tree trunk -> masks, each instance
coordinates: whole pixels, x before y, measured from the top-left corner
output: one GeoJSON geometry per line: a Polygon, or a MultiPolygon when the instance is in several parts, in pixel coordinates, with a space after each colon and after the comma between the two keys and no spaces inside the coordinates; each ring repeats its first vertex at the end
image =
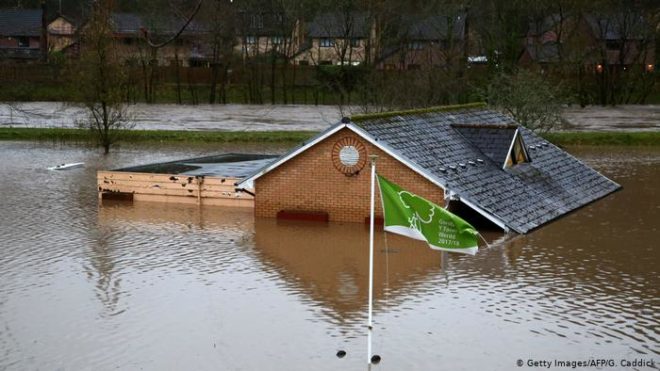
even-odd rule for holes
{"type": "Polygon", "coordinates": [[[182,104],[181,88],[181,81],[180,70],[178,52],[178,48],[175,48],[175,72],[176,86],[177,102],[178,104],[182,104]]]}
{"type": "Polygon", "coordinates": [[[274,51],[271,54],[271,73],[270,84],[271,100],[271,104],[275,105],[275,91],[276,93],[275,84],[275,77],[276,61],[276,57],[274,51]]]}
{"type": "Polygon", "coordinates": [[[217,87],[218,75],[218,69],[219,65],[215,59],[212,65],[211,77],[211,81],[209,97],[209,104],[215,104],[216,100],[217,87]]]}

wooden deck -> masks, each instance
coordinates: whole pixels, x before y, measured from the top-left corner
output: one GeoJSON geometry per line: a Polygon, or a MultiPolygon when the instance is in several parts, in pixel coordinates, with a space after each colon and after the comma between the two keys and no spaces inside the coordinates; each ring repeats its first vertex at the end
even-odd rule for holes
{"type": "Polygon", "coordinates": [[[135,201],[149,201],[237,207],[244,207],[249,208],[254,206],[254,197],[248,193],[236,191],[234,184],[242,178],[228,177],[198,176],[146,173],[119,171],[97,171],[97,178],[98,191],[100,199],[131,199],[135,201]]]}

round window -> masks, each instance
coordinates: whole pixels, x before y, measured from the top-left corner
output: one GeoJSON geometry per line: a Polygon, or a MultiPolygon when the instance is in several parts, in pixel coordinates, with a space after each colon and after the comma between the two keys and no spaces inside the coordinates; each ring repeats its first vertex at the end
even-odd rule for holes
{"type": "Polygon", "coordinates": [[[353,176],[358,174],[366,164],[366,148],[356,137],[345,137],[338,140],[334,145],[332,151],[332,158],[333,164],[337,170],[343,173],[347,176],[353,176]]]}
{"type": "Polygon", "coordinates": [[[350,145],[342,147],[339,153],[339,158],[341,163],[346,166],[353,166],[357,164],[359,160],[360,156],[358,151],[355,146],[350,145]]]}

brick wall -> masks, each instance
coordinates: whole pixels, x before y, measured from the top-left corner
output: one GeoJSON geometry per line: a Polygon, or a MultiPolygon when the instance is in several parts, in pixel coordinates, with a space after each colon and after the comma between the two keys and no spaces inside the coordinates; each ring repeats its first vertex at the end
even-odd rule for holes
{"type": "MultiPolygon", "coordinates": [[[[275,217],[280,210],[315,211],[329,212],[330,221],[363,222],[369,215],[370,170],[368,161],[358,175],[349,177],[338,171],[332,163],[332,154],[333,145],[342,138],[351,137],[360,141],[366,148],[366,155],[375,154],[379,156],[377,163],[377,172],[405,189],[428,199],[442,206],[444,191],[401,163],[361,138],[348,129],[343,129],[283,164],[255,181],[255,216],[260,217],[275,217]]],[[[376,215],[382,215],[380,199],[376,188],[376,215]]]]}

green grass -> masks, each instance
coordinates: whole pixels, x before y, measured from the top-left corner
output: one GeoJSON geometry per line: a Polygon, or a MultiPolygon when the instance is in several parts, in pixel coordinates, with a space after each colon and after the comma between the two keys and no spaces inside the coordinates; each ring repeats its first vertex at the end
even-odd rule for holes
{"type": "MultiPolygon", "coordinates": [[[[119,141],[130,143],[155,142],[170,142],[219,143],[242,142],[272,143],[295,142],[302,142],[316,133],[309,131],[274,131],[270,132],[256,131],[178,131],[156,130],[131,130],[119,132],[119,141]]],[[[37,140],[65,142],[93,142],[95,139],[88,130],[80,129],[50,128],[0,128],[0,140],[37,140]]]]}
{"type": "MultiPolygon", "coordinates": [[[[310,131],[179,131],[156,130],[132,130],[120,132],[119,141],[126,143],[166,142],[173,143],[233,143],[298,143],[306,140],[317,133],[310,131]]],[[[557,145],[568,146],[578,145],[629,146],[660,146],[660,132],[556,132],[543,134],[544,138],[557,145]]],[[[52,128],[0,128],[0,140],[26,140],[68,142],[94,142],[95,140],[88,130],[80,129],[52,128]]]]}
{"type": "Polygon", "coordinates": [[[435,112],[440,112],[455,111],[476,108],[484,108],[488,105],[483,102],[475,102],[471,103],[454,105],[440,106],[417,109],[395,111],[391,111],[379,113],[359,115],[354,115],[351,117],[351,121],[358,122],[374,119],[387,118],[397,116],[421,114],[435,112]]]}
{"type": "Polygon", "coordinates": [[[568,146],[576,145],[631,146],[660,146],[660,131],[655,131],[651,132],[554,132],[541,135],[554,144],[568,146]]]}

